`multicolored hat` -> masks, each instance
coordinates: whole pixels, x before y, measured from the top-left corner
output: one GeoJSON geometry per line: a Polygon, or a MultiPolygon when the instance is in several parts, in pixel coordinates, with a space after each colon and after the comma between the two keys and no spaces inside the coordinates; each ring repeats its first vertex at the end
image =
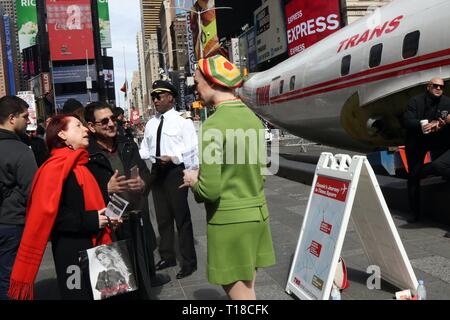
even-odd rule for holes
{"type": "Polygon", "coordinates": [[[200,70],[205,77],[210,81],[214,83],[223,87],[234,89],[239,87],[242,85],[243,79],[240,70],[233,64],[224,57],[220,55],[215,55],[215,56],[199,60],[198,65],[200,70]]]}

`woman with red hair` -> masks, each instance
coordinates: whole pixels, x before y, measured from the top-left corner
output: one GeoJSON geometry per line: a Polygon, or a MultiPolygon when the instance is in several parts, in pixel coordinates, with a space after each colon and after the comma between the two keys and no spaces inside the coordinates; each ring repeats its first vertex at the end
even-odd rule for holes
{"type": "MultiPolygon", "coordinates": [[[[80,279],[70,280],[69,278],[82,273],[72,268],[79,264],[79,252],[93,247],[97,245],[111,243],[111,231],[108,226],[108,219],[105,215],[105,204],[99,187],[94,177],[85,166],[88,161],[88,130],[75,115],[55,115],[48,124],[46,134],[46,141],[52,156],[43,164],[34,177],[30,198],[27,209],[25,228],[12,273],[9,294],[10,299],[33,299],[33,286],[49,237],[52,242],[52,249],[60,292],[63,299],[92,299],[92,293],[87,281],[80,279]]],[[[115,219],[114,224],[120,222],[115,219]]]]}

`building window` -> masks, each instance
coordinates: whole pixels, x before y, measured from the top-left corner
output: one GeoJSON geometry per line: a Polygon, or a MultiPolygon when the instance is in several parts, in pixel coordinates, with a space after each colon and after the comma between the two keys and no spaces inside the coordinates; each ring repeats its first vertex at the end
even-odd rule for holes
{"type": "Polygon", "coordinates": [[[347,55],[342,58],[341,69],[341,75],[344,76],[349,74],[350,73],[351,59],[351,55],[347,55]]]}
{"type": "Polygon", "coordinates": [[[280,82],[279,93],[280,95],[284,93],[283,92],[284,80],[281,80],[280,82]]]}
{"type": "Polygon", "coordinates": [[[369,67],[372,68],[379,66],[381,63],[382,56],[383,44],[380,43],[372,47],[370,51],[369,63],[369,67]]]}
{"type": "Polygon", "coordinates": [[[292,76],[290,80],[290,91],[294,90],[295,86],[295,76],[292,76]]]}
{"type": "Polygon", "coordinates": [[[416,56],[418,51],[419,45],[420,35],[420,31],[415,31],[406,35],[403,42],[403,49],[402,54],[404,59],[410,58],[416,56]]]}

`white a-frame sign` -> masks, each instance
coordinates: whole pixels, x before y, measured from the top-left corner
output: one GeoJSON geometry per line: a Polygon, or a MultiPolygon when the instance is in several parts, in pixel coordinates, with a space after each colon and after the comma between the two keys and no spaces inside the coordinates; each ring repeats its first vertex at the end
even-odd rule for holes
{"type": "Polygon", "coordinates": [[[362,156],[334,155],[328,153],[323,153],[319,160],[310,195],[293,262],[290,271],[286,291],[294,294],[301,299],[329,299],[337,266],[345,237],[350,216],[352,217],[356,230],[361,240],[370,265],[377,265],[380,269],[382,278],[398,288],[416,290],[418,283],[411,265],[372,169],[366,157],[362,156]]]}

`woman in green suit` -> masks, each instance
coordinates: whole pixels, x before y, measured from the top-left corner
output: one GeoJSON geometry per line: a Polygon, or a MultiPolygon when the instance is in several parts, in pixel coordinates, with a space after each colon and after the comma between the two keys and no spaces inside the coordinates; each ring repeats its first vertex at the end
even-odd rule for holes
{"type": "Polygon", "coordinates": [[[210,58],[200,60],[195,76],[195,81],[200,98],[206,105],[213,105],[216,109],[215,113],[203,123],[200,135],[201,156],[200,171],[185,171],[184,186],[191,186],[197,202],[204,202],[207,213],[208,264],[207,269],[209,283],[222,285],[230,299],[256,299],[254,287],[257,268],[275,264],[275,258],[264,190],[265,149],[264,128],[260,120],[234,93],[234,89],[242,85],[242,78],[239,69],[222,56],[215,56],[210,58]]]}

